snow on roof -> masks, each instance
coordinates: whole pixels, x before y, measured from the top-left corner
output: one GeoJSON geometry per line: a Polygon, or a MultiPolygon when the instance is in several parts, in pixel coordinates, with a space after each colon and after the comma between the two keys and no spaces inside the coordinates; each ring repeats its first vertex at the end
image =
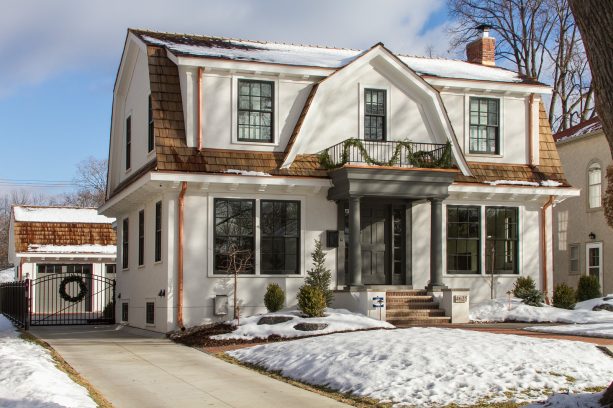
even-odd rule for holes
{"type": "Polygon", "coordinates": [[[599,117],[596,116],[588,120],[581,122],[574,126],[563,131],[557,133],[553,136],[556,142],[569,141],[578,137],[593,133],[597,131],[602,130],[602,124],[599,117]]]}
{"type": "MultiPolygon", "coordinates": [[[[350,49],[256,41],[192,35],[162,33],[138,30],[130,30],[146,43],[164,47],[175,54],[192,56],[289,65],[337,69],[346,65],[364,53],[366,51],[350,49]]],[[[515,72],[499,67],[490,67],[459,60],[398,55],[401,60],[420,75],[424,75],[458,79],[482,80],[513,83],[527,82],[515,72]]]]}
{"type": "Polygon", "coordinates": [[[72,254],[91,254],[112,255],[116,255],[116,245],[101,245],[95,244],[73,245],[46,245],[30,244],[28,247],[28,252],[39,253],[50,253],[57,254],[61,253],[72,254]]]}
{"type": "Polygon", "coordinates": [[[15,277],[15,269],[16,268],[13,267],[2,270],[0,270],[0,283],[12,282],[12,281],[16,280],[15,277]]]}
{"type": "Polygon", "coordinates": [[[97,209],[93,208],[57,207],[25,206],[13,206],[15,221],[28,222],[50,222],[73,223],[112,224],[116,219],[98,214],[97,209]]]}

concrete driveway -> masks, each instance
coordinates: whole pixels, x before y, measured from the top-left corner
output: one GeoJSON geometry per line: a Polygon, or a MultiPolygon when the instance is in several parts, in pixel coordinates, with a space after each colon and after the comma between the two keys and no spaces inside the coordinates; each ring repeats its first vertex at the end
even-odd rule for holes
{"type": "Polygon", "coordinates": [[[160,335],[141,330],[119,326],[57,326],[53,327],[33,327],[30,332],[47,342],[74,368],[105,396],[116,408],[157,407],[335,407],[347,406],[336,401],[273,379],[255,372],[223,361],[195,349],[173,343],[160,335]]]}

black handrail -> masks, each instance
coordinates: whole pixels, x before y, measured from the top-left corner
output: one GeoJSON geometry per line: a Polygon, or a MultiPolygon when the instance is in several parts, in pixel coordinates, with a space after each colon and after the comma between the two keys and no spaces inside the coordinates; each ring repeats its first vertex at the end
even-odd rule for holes
{"type": "Polygon", "coordinates": [[[341,167],[346,164],[362,164],[384,166],[430,168],[452,168],[451,147],[449,143],[445,144],[425,143],[405,141],[370,141],[350,138],[328,148],[319,153],[320,164],[324,167],[330,169],[341,167]]]}

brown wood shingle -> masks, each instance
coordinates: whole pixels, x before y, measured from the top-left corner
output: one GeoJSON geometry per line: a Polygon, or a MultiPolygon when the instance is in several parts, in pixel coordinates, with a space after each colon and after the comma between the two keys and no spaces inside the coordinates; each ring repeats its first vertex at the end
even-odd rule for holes
{"type": "Polygon", "coordinates": [[[116,245],[116,235],[111,224],[79,223],[41,222],[33,222],[15,221],[14,226],[14,239],[16,252],[28,252],[28,245],[59,245],[63,246],[70,245],[116,245]]]}

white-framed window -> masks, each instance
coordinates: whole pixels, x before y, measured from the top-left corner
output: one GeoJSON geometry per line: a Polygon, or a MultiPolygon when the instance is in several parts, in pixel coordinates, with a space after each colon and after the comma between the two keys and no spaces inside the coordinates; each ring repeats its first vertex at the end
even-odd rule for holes
{"type": "Polygon", "coordinates": [[[375,85],[364,83],[358,83],[358,92],[359,96],[358,101],[359,133],[358,138],[369,141],[384,141],[392,139],[391,110],[391,89],[389,86],[375,85]]]}
{"type": "Polygon", "coordinates": [[[232,144],[239,144],[269,146],[278,146],[280,137],[278,116],[279,104],[279,79],[263,76],[238,75],[232,77],[232,144]]]}
{"type": "Polygon", "coordinates": [[[596,276],[602,287],[603,277],[603,246],[602,242],[594,242],[586,244],[586,274],[592,276],[596,276]]]}
{"type": "Polygon", "coordinates": [[[122,269],[129,269],[129,218],[127,217],[123,219],[122,226],[122,269]]]}
{"type": "Polygon", "coordinates": [[[494,98],[474,97],[470,97],[469,102],[469,154],[485,154],[496,155],[500,154],[500,100],[494,98]]]}
{"type": "Polygon", "coordinates": [[[588,182],[588,208],[601,208],[602,186],[602,172],[601,165],[597,162],[591,164],[588,168],[587,176],[588,182]]]}
{"type": "Polygon", "coordinates": [[[234,259],[240,261],[243,256],[250,257],[247,267],[240,275],[247,277],[252,276],[275,276],[298,277],[303,276],[304,250],[304,233],[303,224],[305,207],[303,198],[298,196],[274,197],[263,196],[256,198],[240,194],[233,196],[214,195],[209,198],[209,202],[212,224],[209,233],[209,276],[220,276],[227,275],[231,252],[235,252],[239,256],[234,259]]]}
{"type": "Polygon", "coordinates": [[[569,246],[569,271],[571,274],[575,274],[579,273],[579,244],[572,244],[570,245],[569,246]]]}

